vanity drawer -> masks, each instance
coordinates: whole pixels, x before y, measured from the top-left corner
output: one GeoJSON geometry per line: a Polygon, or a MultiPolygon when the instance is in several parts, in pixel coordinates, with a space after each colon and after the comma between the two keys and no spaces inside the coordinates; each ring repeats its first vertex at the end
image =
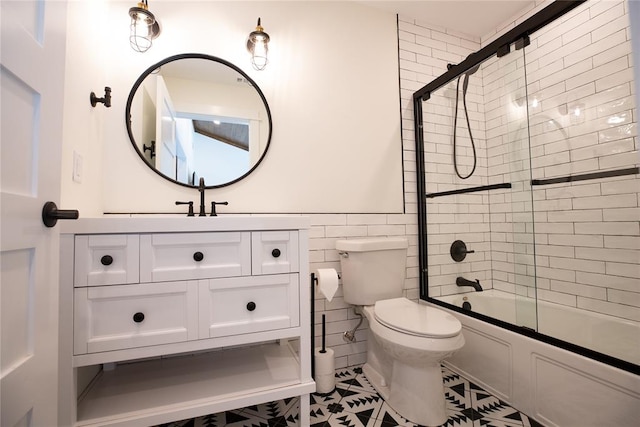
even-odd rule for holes
{"type": "Polygon", "coordinates": [[[272,330],[299,326],[298,291],[298,274],[287,274],[285,275],[275,275],[205,280],[199,282],[200,339],[272,330]]]}
{"type": "Polygon", "coordinates": [[[75,288],[74,293],[74,355],[178,342],[197,339],[198,329],[197,303],[199,285],[195,282],[172,282],[168,283],[75,288]]]}
{"type": "Polygon", "coordinates": [[[252,233],[252,270],[254,275],[299,272],[298,247],[298,231],[263,231],[252,233]]]}
{"type": "Polygon", "coordinates": [[[118,234],[110,235],[79,235],[75,237],[74,286],[79,287],[135,283],[139,282],[139,240],[138,235],[118,234]]]}
{"type": "Polygon", "coordinates": [[[251,247],[250,232],[220,232],[218,233],[182,233],[148,234],[140,236],[140,282],[153,282],[238,276],[251,274],[251,247]]]}

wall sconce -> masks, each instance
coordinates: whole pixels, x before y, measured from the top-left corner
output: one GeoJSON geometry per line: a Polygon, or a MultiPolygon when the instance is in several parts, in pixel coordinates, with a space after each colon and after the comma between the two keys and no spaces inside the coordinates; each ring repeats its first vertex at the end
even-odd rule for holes
{"type": "Polygon", "coordinates": [[[148,9],[148,5],[147,0],[141,0],[137,5],[137,7],[131,7],[129,10],[129,16],[131,17],[130,32],[130,44],[133,49],[138,52],[145,52],[151,47],[153,39],[157,38],[160,33],[160,26],[154,15],[148,9]]]}
{"type": "Polygon", "coordinates": [[[268,62],[267,53],[268,55],[268,45],[270,38],[261,25],[261,19],[258,17],[257,25],[254,31],[251,32],[247,40],[247,49],[251,54],[251,61],[254,69],[259,71],[264,69],[268,62]]]}

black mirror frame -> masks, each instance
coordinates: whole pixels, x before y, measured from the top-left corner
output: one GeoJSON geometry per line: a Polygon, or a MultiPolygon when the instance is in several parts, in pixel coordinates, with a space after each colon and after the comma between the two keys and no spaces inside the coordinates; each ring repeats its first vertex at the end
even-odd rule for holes
{"type": "Polygon", "coordinates": [[[221,188],[235,183],[243,179],[253,172],[264,159],[269,148],[271,141],[273,128],[271,112],[265,96],[254,80],[249,77],[245,72],[235,65],[223,59],[211,55],[196,53],[186,53],[172,56],[166,58],[146,69],[138,78],[133,85],[128,97],[125,109],[125,121],[128,135],[131,143],[136,152],[143,162],[152,170],[164,179],[179,185],[190,188],[198,188],[197,185],[192,185],[180,182],[163,174],[150,164],[138,147],[132,132],[131,123],[131,107],[135,94],[145,78],[155,70],[164,65],[171,62],[182,59],[204,59],[220,63],[233,69],[245,78],[257,92],[262,100],[266,109],[269,127],[269,132],[266,145],[264,151],[256,163],[245,173],[237,178],[225,183],[216,185],[208,185],[204,188],[221,188]]]}

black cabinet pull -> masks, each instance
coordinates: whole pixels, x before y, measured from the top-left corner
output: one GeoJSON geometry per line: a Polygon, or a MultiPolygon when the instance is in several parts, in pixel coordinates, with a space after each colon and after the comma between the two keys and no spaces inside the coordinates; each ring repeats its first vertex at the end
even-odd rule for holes
{"type": "Polygon", "coordinates": [[[247,303],[246,307],[248,311],[254,311],[256,309],[256,305],[255,303],[251,301],[252,302],[247,303]]]}
{"type": "Polygon", "coordinates": [[[111,265],[113,262],[113,257],[109,255],[104,255],[101,259],[100,261],[102,265],[107,266],[111,265]]]}
{"type": "Polygon", "coordinates": [[[144,320],[145,316],[142,312],[138,312],[133,315],[133,321],[137,323],[141,323],[144,320]]]}
{"type": "Polygon", "coordinates": [[[274,258],[278,258],[281,254],[281,252],[280,250],[276,248],[277,249],[273,249],[271,254],[274,258]]]}
{"type": "Polygon", "coordinates": [[[193,259],[197,262],[203,261],[204,257],[203,253],[198,251],[193,254],[193,259]]]}

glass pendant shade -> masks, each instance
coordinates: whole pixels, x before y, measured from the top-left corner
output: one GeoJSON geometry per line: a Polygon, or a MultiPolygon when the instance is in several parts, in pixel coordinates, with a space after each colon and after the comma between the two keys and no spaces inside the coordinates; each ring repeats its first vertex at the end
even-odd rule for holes
{"type": "Polygon", "coordinates": [[[160,31],[159,24],[152,13],[148,9],[146,1],[138,3],[138,7],[133,7],[129,9],[129,14],[131,18],[130,31],[130,44],[133,50],[140,52],[146,52],[152,45],[152,40],[159,35],[160,31]]]}
{"type": "Polygon", "coordinates": [[[268,45],[270,38],[268,34],[264,32],[263,28],[260,24],[260,18],[258,18],[258,23],[255,31],[251,32],[247,41],[247,49],[251,54],[251,60],[253,68],[257,70],[263,70],[266,66],[268,62],[268,45]]]}

